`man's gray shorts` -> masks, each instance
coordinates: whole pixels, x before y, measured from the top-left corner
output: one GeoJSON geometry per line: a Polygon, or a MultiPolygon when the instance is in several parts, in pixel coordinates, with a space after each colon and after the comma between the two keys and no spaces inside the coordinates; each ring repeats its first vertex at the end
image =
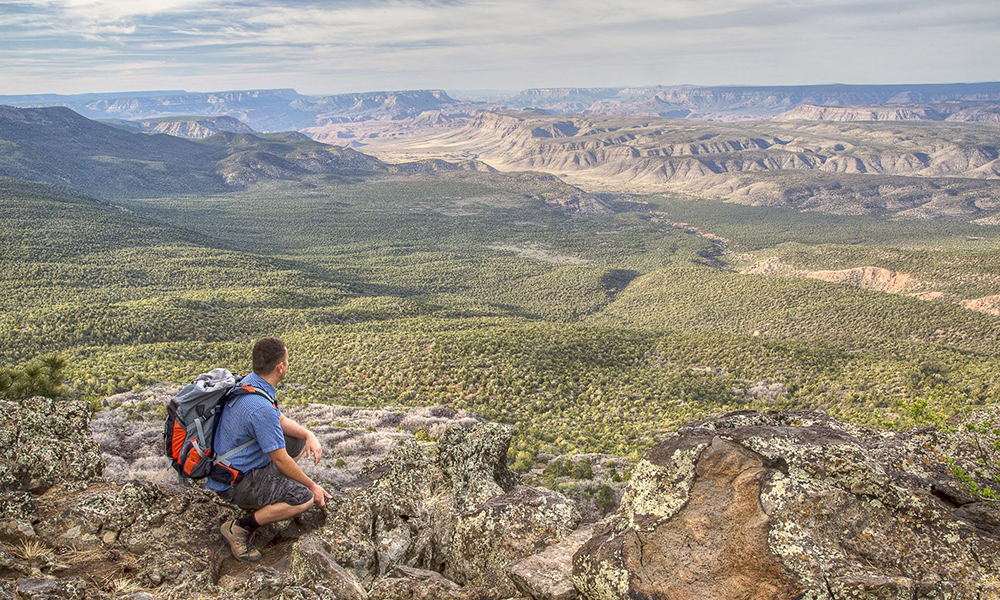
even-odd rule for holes
{"type": "MultiPolygon", "coordinates": [[[[306,486],[285,476],[273,461],[264,467],[251,470],[242,477],[239,482],[218,494],[222,499],[247,510],[256,510],[265,506],[283,502],[293,506],[300,505],[312,499],[313,495],[306,486]]],[[[285,436],[286,450],[294,460],[304,450],[305,440],[285,436]]]]}

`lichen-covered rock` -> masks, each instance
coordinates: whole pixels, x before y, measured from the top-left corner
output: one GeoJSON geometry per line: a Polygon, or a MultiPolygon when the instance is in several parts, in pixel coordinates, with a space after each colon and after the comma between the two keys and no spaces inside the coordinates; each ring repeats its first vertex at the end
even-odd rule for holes
{"type": "Polygon", "coordinates": [[[492,497],[474,510],[461,514],[457,523],[450,557],[443,574],[462,584],[494,589],[509,596],[516,595],[517,590],[506,568],[510,563],[540,552],[550,545],[557,543],[574,530],[579,523],[580,517],[574,505],[562,495],[550,490],[521,486],[511,492],[492,497]]]}
{"type": "Polygon", "coordinates": [[[331,551],[338,563],[351,570],[363,585],[370,586],[373,581],[398,565],[433,568],[443,563],[449,547],[454,526],[455,512],[447,478],[433,465],[420,446],[412,438],[401,441],[383,460],[364,469],[365,484],[360,487],[346,490],[346,496],[330,502],[326,524],[318,532],[331,551]]]}
{"type": "Polygon", "coordinates": [[[592,537],[594,525],[588,524],[579,528],[559,542],[538,553],[508,565],[506,569],[517,588],[526,595],[537,600],[574,600],[579,595],[571,580],[573,557],[582,545],[592,537]]]}
{"type": "Polygon", "coordinates": [[[67,581],[54,578],[35,578],[19,578],[16,583],[16,599],[21,600],[84,600],[101,597],[86,581],[67,581]]]}
{"type": "Polygon", "coordinates": [[[470,428],[455,426],[449,427],[442,436],[438,444],[438,465],[450,478],[455,500],[460,510],[469,510],[496,496],[512,490],[518,483],[518,477],[506,466],[506,454],[513,435],[513,428],[495,423],[478,423],[470,428]]]}
{"type": "Polygon", "coordinates": [[[369,482],[359,488],[346,490],[346,496],[331,505],[327,521],[318,533],[338,563],[353,572],[363,586],[369,587],[401,566],[439,572],[461,585],[488,589],[494,595],[516,596],[516,590],[504,568],[509,563],[538,552],[571,532],[580,520],[573,503],[557,492],[517,485],[516,477],[506,468],[506,455],[511,437],[510,427],[481,423],[468,428],[454,426],[445,431],[437,447],[436,461],[429,458],[422,447],[411,439],[402,441],[382,460],[363,471],[369,482]]]}
{"type": "Polygon", "coordinates": [[[119,484],[102,479],[57,486],[36,499],[41,519],[35,528],[41,540],[54,547],[71,547],[81,551],[113,552],[142,567],[134,577],[140,583],[152,587],[185,584],[205,588],[213,584],[216,556],[224,544],[218,532],[219,524],[238,514],[214,494],[198,488],[189,488],[168,493],[153,484],[142,482],[119,484]]]}
{"type": "Polygon", "coordinates": [[[495,600],[496,596],[478,588],[463,587],[447,579],[438,572],[406,567],[395,567],[387,576],[376,583],[369,595],[369,600],[495,600]]]}
{"type": "Polygon", "coordinates": [[[1000,598],[1000,536],[995,509],[974,501],[951,473],[945,455],[972,474],[976,472],[969,447],[930,428],[893,433],[840,423],[814,410],[763,414],[737,411],[715,420],[687,425],[648,452],[635,470],[618,513],[595,527],[594,534],[574,555],[573,581],[584,598],[815,598],[1000,598]]]}
{"type": "Polygon", "coordinates": [[[308,534],[295,542],[291,553],[289,575],[297,585],[310,589],[320,598],[332,600],[365,600],[368,595],[351,573],[336,563],[317,536],[308,534]]]}
{"type": "Polygon", "coordinates": [[[25,492],[40,493],[58,483],[83,480],[100,475],[104,468],[100,452],[88,429],[89,410],[84,404],[73,401],[59,401],[38,397],[16,402],[0,402],[0,508],[4,509],[0,518],[34,519],[34,508],[31,497],[25,492]]]}

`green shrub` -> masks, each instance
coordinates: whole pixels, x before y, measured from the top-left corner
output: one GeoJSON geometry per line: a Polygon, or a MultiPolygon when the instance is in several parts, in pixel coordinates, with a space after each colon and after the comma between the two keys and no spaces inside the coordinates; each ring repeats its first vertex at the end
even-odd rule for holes
{"type": "Polygon", "coordinates": [[[42,396],[50,398],[58,398],[66,394],[67,390],[64,384],[64,374],[67,364],[67,360],[57,354],[51,354],[32,361],[23,367],[4,368],[0,370],[0,398],[15,400],[24,399],[35,396],[42,396]]]}

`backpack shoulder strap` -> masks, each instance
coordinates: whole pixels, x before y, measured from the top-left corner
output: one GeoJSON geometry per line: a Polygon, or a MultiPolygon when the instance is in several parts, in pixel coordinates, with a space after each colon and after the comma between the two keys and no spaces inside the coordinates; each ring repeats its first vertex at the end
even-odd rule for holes
{"type": "Polygon", "coordinates": [[[241,386],[235,387],[228,393],[226,405],[228,407],[232,407],[239,398],[248,395],[258,395],[268,400],[271,404],[276,406],[276,401],[268,395],[265,391],[250,385],[245,385],[241,386]]]}

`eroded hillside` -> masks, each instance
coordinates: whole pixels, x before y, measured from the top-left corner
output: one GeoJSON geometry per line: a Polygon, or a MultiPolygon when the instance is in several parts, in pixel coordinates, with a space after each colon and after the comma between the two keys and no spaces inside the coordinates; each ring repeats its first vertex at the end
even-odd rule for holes
{"type": "Polygon", "coordinates": [[[554,116],[531,111],[484,113],[457,131],[408,139],[374,141],[369,148],[382,156],[398,159],[424,156],[478,158],[497,168],[546,171],[576,184],[594,189],[642,192],[672,191],[756,205],[783,205],[838,214],[893,214],[902,218],[981,217],[999,206],[1000,165],[995,130],[987,126],[955,124],[907,124],[810,122],[751,122],[727,124],[630,117],[554,116]]]}

